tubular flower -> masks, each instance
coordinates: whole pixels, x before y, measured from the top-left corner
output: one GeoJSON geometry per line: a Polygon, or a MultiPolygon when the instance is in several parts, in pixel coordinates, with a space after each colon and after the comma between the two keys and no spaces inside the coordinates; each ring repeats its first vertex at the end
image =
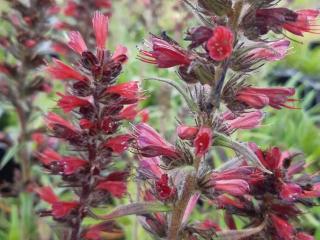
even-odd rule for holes
{"type": "Polygon", "coordinates": [[[277,33],[281,32],[284,29],[296,35],[301,36],[306,32],[314,33],[318,33],[316,27],[315,21],[319,14],[319,10],[309,9],[296,11],[296,12],[286,8],[270,8],[268,9],[258,9],[256,12],[256,22],[259,26],[262,25],[261,32],[262,35],[267,33],[270,29],[271,30],[277,33]]]}
{"type": "Polygon", "coordinates": [[[70,138],[74,137],[77,133],[77,129],[71,124],[67,121],[56,114],[51,112],[52,113],[48,113],[46,117],[46,124],[49,129],[56,135],[54,136],[65,138],[70,138]]]}
{"type": "Polygon", "coordinates": [[[177,133],[179,137],[180,138],[184,140],[193,140],[196,136],[199,130],[200,129],[196,127],[192,127],[184,125],[179,125],[177,129],[177,133]]]}
{"type": "Polygon", "coordinates": [[[57,59],[53,59],[53,63],[48,65],[46,69],[47,72],[53,77],[57,79],[64,80],[72,80],[83,81],[87,81],[87,77],[86,77],[71,67],[65,64],[61,61],[57,59]]]}
{"type": "Polygon", "coordinates": [[[78,107],[82,107],[89,106],[92,104],[87,100],[71,95],[64,95],[61,93],[57,93],[57,95],[59,95],[61,97],[58,102],[58,106],[65,112],[69,112],[78,107]]]}
{"type": "Polygon", "coordinates": [[[214,181],[213,186],[216,191],[221,191],[229,194],[235,196],[241,196],[247,193],[249,193],[250,187],[248,183],[244,180],[240,179],[230,179],[228,180],[218,180],[214,181]]]}
{"type": "Polygon", "coordinates": [[[60,199],[54,194],[53,190],[49,187],[43,187],[35,190],[36,192],[40,197],[42,199],[50,204],[51,204],[52,210],[51,208],[50,214],[56,219],[60,219],[62,220],[70,215],[72,211],[77,209],[79,207],[79,203],[75,201],[70,201],[70,202],[58,200],[60,199]]]}
{"type": "Polygon", "coordinates": [[[108,17],[104,16],[101,12],[95,12],[92,21],[93,27],[96,39],[97,47],[104,50],[106,42],[108,35],[107,37],[108,31],[108,17]]]}
{"type": "Polygon", "coordinates": [[[286,102],[292,102],[297,100],[288,98],[295,94],[295,89],[293,88],[278,87],[270,88],[244,87],[239,91],[236,96],[237,101],[241,102],[245,104],[249,107],[257,109],[260,109],[268,105],[276,109],[281,109],[282,107],[289,108],[293,109],[294,107],[286,105],[286,102]]]}
{"type": "Polygon", "coordinates": [[[289,48],[290,44],[290,40],[281,40],[273,42],[267,44],[265,48],[258,48],[251,51],[249,53],[250,58],[255,59],[270,61],[277,61],[282,59],[287,55],[289,48]]]}
{"type": "Polygon", "coordinates": [[[134,134],[136,139],[138,149],[140,154],[145,157],[150,157],[161,156],[172,157],[174,158],[178,156],[178,154],[173,146],[167,142],[152,128],[148,125],[144,123],[142,123],[135,126],[135,130],[134,134]]]}
{"type": "Polygon", "coordinates": [[[294,231],[292,225],[291,225],[285,220],[281,218],[276,215],[272,214],[270,217],[274,227],[275,228],[277,233],[279,237],[285,240],[289,240],[293,239],[294,233],[293,233],[294,231]]]}
{"type": "Polygon", "coordinates": [[[175,45],[157,37],[153,36],[151,40],[152,47],[152,51],[140,50],[139,57],[138,57],[141,61],[152,64],[156,64],[159,68],[170,68],[175,66],[179,66],[188,65],[191,63],[191,58],[187,52],[178,46],[175,45]]]}
{"type": "Polygon", "coordinates": [[[106,89],[106,93],[109,94],[114,94],[120,97],[121,99],[120,101],[124,104],[131,104],[137,102],[139,99],[139,86],[137,81],[131,81],[133,82],[122,83],[109,87],[106,89]]]}
{"type": "Polygon", "coordinates": [[[235,117],[232,119],[225,119],[225,122],[227,126],[229,132],[237,129],[252,129],[258,127],[261,123],[263,119],[264,115],[263,112],[259,111],[253,111],[255,112],[244,113],[238,117],[233,116],[235,117]]]}
{"type": "Polygon", "coordinates": [[[202,156],[207,152],[208,152],[212,144],[213,140],[212,141],[213,135],[211,128],[205,127],[201,127],[198,132],[195,138],[193,143],[195,148],[195,154],[198,156],[202,156]]]}
{"type": "Polygon", "coordinates": [[[75,31],[73,31],[69,33],[69,36],[68,34],[70,41],[69,39],[68,45],[71,49],[81,55],[83,52],[87,51],[87,47],[85,42],[84,42],[83,38],[80,33],[81,32],[75,31]]]}
{"type": "Polygon", "coordinates": [[[213,36],[208,40],[207,44],[207,48],[209,52],[210,57],[214,60],[217,61],[222,61],[230,57],[231,54],[233,50],[234,37],[232,32],[229,28],[221,26],[217,26],[213,31],[213,36]]]}
{"type": "Polygon", "coordinates": [[[111,138],[110,137],[104,145],[106,147],[111,148],[113,152],[120,154],[122,153],[128,148],[129,144],[129,143],[133,138],[132,136],[128,134],[123,134],[125,135],[119,135],[115,137],[111,138]]]}

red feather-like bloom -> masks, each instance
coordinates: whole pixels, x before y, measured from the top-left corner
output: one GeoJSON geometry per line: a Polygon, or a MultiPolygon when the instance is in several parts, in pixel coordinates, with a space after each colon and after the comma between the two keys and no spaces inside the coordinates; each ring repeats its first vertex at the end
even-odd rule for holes
{"type": "Polygon", "coordinates": [[[104,49],[108,35],[108,17],[104,16],[102,13],[97,11],[96,13],[95,11],[92,21],[93,27],[96,39],[96,43],[98,48],[100,49],[104,49]]]}
{"type": "Polygon", "coordinates": [[[135,126],[135,135],[137,143],[137,147],[139,151],[140,154],[145,157],[165,156],[170,157],[177,157],[178,155],[174,146],[169,143],[162,138],[153,128],[148,125],[144,123],[142,123],[135,126]]]}
{"type": "Polygon", "coordinates": [[[68,45],[71,49],[81,55],[83,52],[87,51],[87,47],[85,41],[83,39],[82,35],[77,31],[72,31],[68,34],[70,41],[69,39],[68,45]]]}
{"type": "Polygon", "coordinates": [[[294,107],[286,105],[286,102],[292,102],[297,100],[288,98],[295,94],[295,89],[293,88],[280,87],[268,88],[249,87],[245,87],[238,92],[236,97],[237,101],[241,102],[252,108],[260,109],[268,105],[276,109],[281,109],[282,107],[289,108],[294,108],[294,107]]]}
{"type": "Polygon", "coordinates": [[[160,68],[170,68],[175,66],[188,65],[191,63],[191,58],[187,52],[179,47],[176,46],[164,40],[157,37],[152,37],[151,41],[152,47],[152,51],[140,50],[139,56],[138,58],[142,61],[148,63],[155,64],[160,68]]]}
{"type": "Polygon", "coordinates": [[[87,81],[87,77],[83,75],[76,70],[57,59],[53,59],[53,63],[48,65],[46,69],[47,72],[53,77],[57,79],[64,80],[72,80],[83,81],[87,81]]]}
{"type": "Polygon", "coordinates": [[[229,28],[222,26],[218,26],[213,30],[213,34],[211,38],[208,40],[207,44],[207,48],[209,52],[210,57],[214,60],[217,61],[222,61],[230,57],[231,54],[233,50],[234,37],[232,32],[229,28]]]}
{"type": "Polygon", "coordinates": [[[57,93],[57,95],[59,95],[61,97],[58,102],[58,106],[66,113],[71,111],[78,107],[83,107],[91,105],[91,104],[88,100],[84,99],[71,95],[65,95],[61,93],[57,93]]]}

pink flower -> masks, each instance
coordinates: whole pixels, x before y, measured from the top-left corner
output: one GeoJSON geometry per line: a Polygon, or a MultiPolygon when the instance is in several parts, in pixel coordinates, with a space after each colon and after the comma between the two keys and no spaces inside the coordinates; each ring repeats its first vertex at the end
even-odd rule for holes
{"type": "Polygon", "coordinates": [[[192,127],[184,125],[180,125],[179,127],[178,125],[177,133],[179,137],[180,138],[184,140],[193,140],[196,136],[199,130],[200,129],[196,127],[192,127]]]}
{"type": "Polygon", "coordinates": [[[78,107],[84,107],[89,106],[92,104],[87,100],[71,95],[64,95],[61,93],[57,93],[57,95],[59,95],[61,97],[58,102],[58,106],[66,113],[69,112],[78,107]]]}
{"type": "Polygon", "coordinates": [[[135,135],[138,147],[139,152],[142,156],[147,157],[164,156],[171,157],[175,158],[178,155],[173,145],[170,144],[163,139],[153,128],[148,125],[144,123],[142,123],[135,126],[135,131],[134,135],[135,135]]]}
{"type": "Polygon", "coordinates": [[[291,225],[285,220],[281,218],[274,214],[272,214],[270,215],[272,222],[272,223],[277,232],[278,236],[282,239],[287,240],[292,240],[293,238],[293,230],[294,232],[292,225],[291,225]]]}
{"type": "Polygon", "coordinates": [[[207,152],[208,152],[212,144],[213,140],[213,134],[211,128],[204,127],[200,127],[200,128],[194,140],[193,144],[195,148],[195,154],[198,156],[202,156],[207,152]]]}
{"type": "Polygon", "coordinates": [[[303,232],[300,232],[296,234],[296,240],[314,240],[316,239],[312,236],[308,234],[303,232]]]}
{"type": "Polygon", "coordinates": [[[132,136],[128,134],[122,134],[124,135],[119,135],[108,139],[104,145],[104,146],[109,148],[113,150],[112,151],[116,153],[121,154],[129,147],[129,143],[132,139],[132,136]]]}
{"type": "Polygon", "coordinates": [[[320,183],[318,183],[314,184],[311,188],[312,189],[307,190],[304,190],[302,196],[304,198],[316,198],[320,197],[320,183]]]}
{"type": "Polygon", "coordinates": [[[100,49],[104,49],[105,47],[106,42],[108,35],[107,37],[108,31],[108,17],[104,16],[101,12],[97,11],[94,14],[92,21],[94,32],[95,34],[97,47],[100,49]]]}
{"type": "Polygon", "coordinates": [[[160,179],[163,174],[164,174],[164,170],[160,168],[160,161],[159,157],[155,157],[147,158],[141,157],[139,163],[139,174],[143,176],[145,178],[150,179],[148,178],[155,179],[160,179]]]}
{"type": "Polygon", "coordinates": [[[82,35],[77,31],[73,31],[68,34],[69,38],[68,46],[74,51],[81,55],[83,52],[87,51],[87,47],[85,41],[83,39],[82,35]]]}
{"type": "Polygon", "coordinates": [[[233,46],[234,38],[232,31],[228,28],[223,26],[218,26],[213,30],[213,34],[211,38],[208,40],[207,44],[207,48],[209,52],[210,57],[214,60],[217,61],[222,61],[230,57],[231,54],[233,50],[233,46]]]}
{"type": "Polygon", "coordinates": [[[283,59],[287,54],[289,48],[290,42],[289,40],[280,40],[278,41],[273,42],[266,44],[268,45],[264,48],[258,48],[249,52],[249,56],[250,54],[252,59],[258,59],[270,61],[277,61],[283,59]]]}
{"type": "Polygon", "coordinates": [[[103,8],[108,9],[112,7],[112,3],[111,0],[95,0],[94,3],[97,8],[103,8]]]}
{"type": "Polygon", "coordinates": [[[83,81],[87,81],[87,77],[84,76],[77,71],[71,67],[65,64],[61,61],[57,59],[53,59],[53,63],[48,65],[46,68],[46,71],[51,74],[51,76],[57,79],[64,80],[72,80],[83,81]]]}
{"type": "Polygon", "coordinates": [[[152,37],[151,41],[152,43],[152,51],[140,50],[138,58],[142,61],[148,63],[152,64],[156,64],[159,68],[170,68],[176,66],[185,65],[189,65],[191,62],[191,58],[188,53],[184,50],[164,40],[157,37],[152,37]]]}
{"type": "Polygon", "coordinates": [[[235,196],[241,196],[249,192],[250,188],[249,184],[244,180],[240,179],[231,179],[227,180],[219,180],[215,181],[214,179],[214,186],[213,186],[216,191],[221,191],[229,194],[235,196]]]}
{"type": "Polygon", "coordinates": [[[229,131],[232,131],[238,129],[252,129],[258,127],[261,123],[263,119],[264,115],[263,112],[259,111],[253,111],[255,112],[250,112],[242,114],[242,115],[231,120],[226,120],[225,122],[227,126],[229,131]]]}
{"type": "Polygon", "coordinates": [[[269,88],[248,87],[244,87],[238,92],[236,97],[237,101],[241,102],[252,108],[260,109],[268,105],[276,109],[281,109],[282,107],[289,108],[293,109],[294,107],[286,105],[286,102],[292,102],[296,100],[288,98],[296,93],[294,88],[279,87],[269,88]]]}

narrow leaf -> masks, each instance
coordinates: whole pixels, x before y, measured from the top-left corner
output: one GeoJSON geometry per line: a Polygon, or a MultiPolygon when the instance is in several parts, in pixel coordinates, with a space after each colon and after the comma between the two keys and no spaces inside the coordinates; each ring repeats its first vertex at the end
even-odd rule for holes
{"type": "Polygon", "coordinates": [[[134,203],[117,207],[110,213],[106,215],[101,215],[95,216],[99,219],[107,220],[111,220],[117,218],[130,215],[140,215],[157,212],[167,212],[171,210],[171,208],[161,203],[145,202],[141,202],[139,203],[134,203]]]}
{"type": "Polygon", "coordinates": [[[20,145],[15,144],[17,145],[15,145],[10,148],[9,149],[6,153],[1,160],[0,166],[0,170],[13,158],[21,147],[18,146],[20,145]]]}
{"type": "Polygon", "coordinates": [[[198,112],[198,108],[197,106],[192,99],[188,96],[187,92],[183,90],[181,86],[177,83],[176,82],[169,79],[159,78],[147,78],[144,80],[154,80],[166,83],[172,86],[182,95],[191,111],[194,112],[198,112]]]}
{"type": "Polygon", "coordinates": [[[229,230],[218,232],[216,233],[217,237],[214,239],[232,240],[238,240],[247,238],[262,231],[264,228],[266,224],[266,220],[259,225],[259,226],[242,230],[229,230]]]}

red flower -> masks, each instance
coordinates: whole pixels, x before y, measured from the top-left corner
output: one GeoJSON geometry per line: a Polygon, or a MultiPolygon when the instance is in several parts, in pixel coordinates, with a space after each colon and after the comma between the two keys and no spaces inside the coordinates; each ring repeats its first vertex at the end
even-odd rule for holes
{"type": "Polygon", "coordinates": [[[283,183],[281,186],[280,197],[285,200],[291,201],[294,200],[301,195],[302,191],[301,187],[299,185],[292,183],[283,183]]]}
{"type": "Polygon", "coordinates": [[[58,115],[52,112],[48,113],[45,120],[47,125],[50,130],[54,130],[58,127],[60,127],[67,130],[74,132],[76,132],[77,131],[75,127],[67,121],[66,120],[62,118],[58,115]]]}
{"type": "Polygon", "coordinates": [[[52,77],[62,80],[70,80],[87,81],[87,77],[84,76],[77,71],[71,67],[65,64],[61,61],[57,59],[53,59],[53,64],[48,65],[46,69],[48,73],[50,73],[52,77]]]}
{"type": "Polygon", "coordinates": [[[85,41],[84,41],[80,32],[76,31],[73,31],[68,34],[70,41],[69,39],[68,45],[71,49],[81,55],[83,52],[87,51],[87,47],[85,41]]]}
{"type": "Polygon", "coordinates": [[[49,165],[54,162],[57,162],[62,160],[62,156],[60,155],[56,152],[51,149],[47,148],[42,152],[38,155],[40,161],[45,165],[49,165]]]}
{"type": "Polygon", "coordinates": [[[108,17],[104,16],[101,12],[97,11],[94,14],[92,21],[94,31],[96,39],[96,43],[98,48],[103,49],[105,48],[106,41],[108,36],[107,37],[108,31],[108,17]]]}
{"type": "Polygon", "coordinates": [[[81,168],[85,167],[88,163],[88,162],[82,159],[75,157],[63,157],[62,161],[61,162],[63,165],[63,171],[65,175],[69,175],[73,174],[81,168]]]}
{"type": "Polygon", "coordinates": [[[128,134],[123,134],[125,135],[119,135],[115,137],[111,138],[108,139],[104,145],[104,146],[109,148],[112,149],[113,152],[120,154],[122,153],[128,148],[130,140],[132,140],[132,136],[128,134]]]}
{"type": "Polygon", "coordinates": [[[230,179],[228,180],[222,180],[214,181],[214,188],[215,190],[224,192],[234,196],[241,196],[249,192],[250,188],[249,184],[244,180],[240,179],[230,179]]]}
{"type": "Polygon", "coordinates": [[[121,110],[121,112],[119,114],[119,118],[121,119],[132,120],[130,121],[134,120],[138,113],[137,108],[137,104],[133,104],[131,105],[130,105],[121,110]]]}
{"type": "Polygon", "coordinates": [[[268,105],[276,109],[281,109],[282,107],[289,108],[293,109],[294,107],[284,104],[287,102],[292,102],[296,100],[287,98],[295,94],[295,89],[293,88],[278,87],[270,88],[245,87],[238,92],[236,97],[237,101],[241,102],[252,108],[260,109],[268,105]]]}
{"type": "Polygon", "coordinates": [[[199,130],[200,129],[196,127],[192,127],[184,125],[180,125],[179,127],[178,125],[177,133],[179,137],[180,138],[184,140],[193,140],[196,136],[199,130]]]}
{"type": "Polygon", "coordinates": [[[262,164],[268,169],[272,171],[274,171],[278,169],[282,166],[282,154],[279,148],[275,147],[272,148],[267,151],[264,152],[256,146],[257,145],[253,143],[249,143],[249,146],[257,156],[262,164]]]}
{"type": "Polygon", "coordinates": [[[89,227],[85,229],[83,236],[84,239],[89,240],[98,240],[105,239],[105,236],[112,236],[112,238],[114,237],[117,239],[123,237],[123,232],[115,223],[111,221],[106,221],[108,222],[103,222],[89,227]]]}
{"type": "Polygon", "coordinates": [[[289,49],[290,41],[286,40],[277,40],[279,41],[272,42],[267,44],[265,48],[258,48],[253,50],[249,52],[249,55],[254,59],[258,59],[270,61],[277,61],[283,59],[286,55],[289,49]]]}
{"type": "Polygon", "coordinates": [[[157,37],[152,37],[151,41],[152,43],[152,51],[140,50],[138,58],[142,61],[148,63],[155,64],[160,68],[168,68],[176,66],[185,65],[189,65],[191,62],[191,58],[186,51],[177,46],[174,45],[164,40],[157,37]]]}
{"type": "Polygon", "coordinates": [[[316,198],[320,197],[320,183],[315,183],[317,184],[314,184],[310,190],[304,190],[302,196],[304,198],[316,198]]]}
{"type": "Polygon", "coordinates": [[[223,26],[218,26],[213,30],[213,34],[211,38],[208,40],[207,44],[207,48],[209,52],[210,57],[214,60],[217,61],[222,61],[230,57],[231,54],[233,50],[233,46],[234,38],[232,31],[228,28],[223,26]]]}
{"type": "Polygon", "coordinates": [[[300,232],[296,234],[296,240],[314,240],[314,237],[308,234],[303,232],[300,232]]]}
{"type": "Polygon", "coordinates": [[[127,103],[128,104],[133,103],[139,100],[139,86],[137,81],[129,81],[131,82],[122,83],[109,87],[106,89],[106,93],[119,95],[123,100],[123,104],[127,103]]]}
{"type": "Polygon", "coordinates": [[[252,129],[258,127],[261,123],[263,119],[264,114],[260,111],[255,111],[253,112],[245,113],[240,116],[235,118],[231,120],[226,120],[225,122],[229,131],[232,131],[238,129],[252,129]]]}
{"type": "Polygon", "coordinates": [[[83,107],[91,105],[89,101],[72,95],[64,95],[61,93],[57,93],[57,95],[59,95],[61,97],[58,102],[58,106],[66,113],[71,111],[75,108],[79,107],[83,107]]]}
{"type": "Polygon", "coordinates": [[[295,12],[289,9],[285,8],[271,8],[267,9],[260,9],[256,11],[256,22],[261,25],[265,31],[261,33],[266,34],[270,29],[278,33],[282,28],[296,35],[301,36],[306,32],[311,32],[311,33],[315,32],[315,28],[316,26],[315,21],[319,14],[319,10],[310,9],[302,10],[295,12]]]}
{"type": "Polygon", "coordinates": [[[143,123],[136,125],[135,130],[136,139],[139,151],[140,154],[145,157],[150,157],[161,156],[161,155],[174,158],[177,157],[177,153],[174,147],[163,139],[153,128],[148,125],[144,123],[143,123]]]}
{"type": "Polygon", "coordinates": [[[128,175],[128,173],[126,172],[114,172],[110,174],[109,174],[105,180],[101,181],[97,184],[96,189],[103,190],[109,192],[115,197],[120,198],[124,196],[127,191],[127,186],[126,182],[125,182],[128,175]]]}
{"type": "Polygon", "coordinates": [[[287,240],[292,240],[293,238],[293,230],[294,232],[292,225],[291,225],[285,220],[277,216],[277,215],[272,214],[270,215],[272,222],[272,223],[277,232],[278,236],[282,239],[287,240]]]}
{"type": "Polygon", "coordinates": [[[63,11],[66,16],[75,16],[77,9],[78,5],[73,1],[69,0],[67,3],[67,5],[64,10],[65,11],[63,11]]]}
{"type": "Polygon", "coordinates": [[[195,148],[195,152],[197,156],[202,156],[208,151],[212,144],[213,140],[213,136],[211,128],[203,127],[201,127],[198,132],[194,140],[193,144],[195,148]]]}
{"type": "Polygon", "coordinates": [[[111,0],[95,0],[94,3],[97,8],[104,8],[108,9],[112,7],[112,3],[111,0]]]}
{"type": "Polygon", "coordinates": [[[108,191],[109,192],[115,197],[120,198],[124,196],[126,192],[127,188],[126,184],[125,182],[117,181],[103,181],[98,184],[96,188],[102,190],[108,191]]]}
{"type": "Polygon", "coordinates": [[[160,200],[167,200],[172,197],[175,192],[175,189],[171,188],[168,183],[169,183],[169,178],[167,174],[163,174],[160,179],[155,182],[155,188],[157,195],[158,196],[160,200]]]}
{"type": "Polygon", "coordinates": [[[73,201],[65,202],[67,201],[60,201],[58,197],[54,194],[53,190],[49,187],[43,187],[35,190],[36,193],[39,194],[40,198],[49,203],[52,207],[51,213],[53,217],[58,219],[66,217],[70,214],[72,210],[77,209],[79,206],[79,202],[73,201]]]}

